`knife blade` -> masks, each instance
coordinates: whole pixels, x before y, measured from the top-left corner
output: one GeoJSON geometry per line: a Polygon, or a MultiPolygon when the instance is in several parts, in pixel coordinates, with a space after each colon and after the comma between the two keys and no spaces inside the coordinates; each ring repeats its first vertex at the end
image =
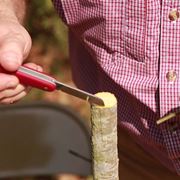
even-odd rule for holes
{"type": "MultiPolygon", "coordinates": [[[[104,106],[104,103],[102,99],[94,95],[80,89],[72,87],[68,85],[58,81],[54,78],[46,74],[28,67],[26,66],[20,66],[18,70],[14,73],[18,78],[20,82],[21,83],[25,85],[31,86],[42,90],[49,91],[60,90],[68,94],[85,100],[91,103],[92,104],[96,104],[100,106],[104,106]]],[[[8,73],[10,72],[5,71],[1,66],[0,68],[0,72],[8,73]]]]}

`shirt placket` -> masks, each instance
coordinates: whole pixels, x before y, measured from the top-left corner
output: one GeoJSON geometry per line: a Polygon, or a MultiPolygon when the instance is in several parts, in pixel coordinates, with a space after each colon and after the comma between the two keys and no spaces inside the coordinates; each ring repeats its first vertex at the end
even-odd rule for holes
{"type": "MultiPolygon", "coordinates": [[[[171,1],[167,0],[163,0],[162,2],[161,23],[160,44],[160,48],[159,71],[160,69],[159,78],[159,82],[160,112],[160,116],[164,116],[171,112],[177,112],[179,108],[180,102],[180,20],[179,16],[180,8],[180,4],[179,0],[173,0],[171,1]]],[[[172,161],[178,173],[180,174],[180,125],[178,115],[177,117],[166,122],[162,126],[162,133],[169,157],[172,161]]]]}

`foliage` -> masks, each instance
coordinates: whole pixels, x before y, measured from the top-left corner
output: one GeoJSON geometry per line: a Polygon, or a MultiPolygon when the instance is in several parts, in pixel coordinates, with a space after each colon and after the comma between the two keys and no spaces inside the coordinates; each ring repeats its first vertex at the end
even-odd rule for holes
{"type": "Polygon", "coordinates": [[[38,42],[43,44],[44,48],[48,48],[50,46],[54,46],[54,48],[59,48],[63,54],[66,59],[68,55],[67,40],[67,29],[58,16],[52,4],[51,0],[42,0],[44,1],[31,0],[28,16],[27,27],[34,41],[38,41],[38,42]]]}
{"type": "MultiPolygon", "coordinates": [[[[32,49],[28,61],[33,62],[42,66],[45,73],[49,74],[62,82],[71,86],[75,86],[72,80],[71,68],[69,63],[68,48],[67,27],[63,23],[58,16],[52,4],[51,0],[31,0],[29,11],[27,19],[27,23],[26,26],[31,35],[33,42],[32,49]]],[[[87,110],[89,106],[86,106],[84,101],[75,97],[69,95],[60,91],[56,91],[51,93],[43,91],[33,88],[30,94],[22,99],[25,101],[34,101],[41,100],[50,101],[56,103],[60,103],[70,107],[81,114],[85,118],[89,116],[89,111],[87,110]]]]}
{"type": "MultiPolygon", "coordinates": [[[[66,76],[67,72],[67,68],[69,68],[68,54],[67,31],[66,27],[60,19],[53,6],[51,0],[44,0],[42,1],[32,0],[28,8],[28,13],[27,17],[26,26],[33,40],[33,44],[31,52],[28,61],[33,62],[42,66],[45,72],[50,74],[55,77],[60,77],[62,81],[64,76],[66,76]]],[[[23,100],[31,100],[46,99],[48,94],[43,92],[36,89],[33,89],[32,93],[23,100]]]]}

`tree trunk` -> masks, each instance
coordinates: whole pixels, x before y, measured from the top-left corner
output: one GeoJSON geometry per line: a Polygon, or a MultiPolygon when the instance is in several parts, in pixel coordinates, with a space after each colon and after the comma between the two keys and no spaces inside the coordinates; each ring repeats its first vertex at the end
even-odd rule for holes
{"type": "Polygon", "coordinates": [[[119,159],[118,161],[117,139],[117,101],[114,95],[109,93],[104,92],[102,93],[95,94],[102,99],[103,99],[105,106],[101,106],[93,105],[91,107],[91,117],[92,131],[92,135],[93,167],[93,174],[94,180],[117,180],[119,179],[118,172],[118,167],[119,159]]]}

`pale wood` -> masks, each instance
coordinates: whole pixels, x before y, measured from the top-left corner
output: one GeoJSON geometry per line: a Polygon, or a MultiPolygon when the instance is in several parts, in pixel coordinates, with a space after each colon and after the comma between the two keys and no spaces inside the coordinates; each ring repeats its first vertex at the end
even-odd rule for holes
{"type": "Polygon", "coordinates": [[[119,176],[118,171],[119,173],[118,166],[119,162],[118,158],[117,141],[117,101],[114,95],[109,93],[104,92],[102,93],[95,94],[99,97],[104,101],[105,105],[104,107],[93,105],[92,104],[91,108],[92,140],[92,145],[93,165],[93,179],[96,180],[118,180],[119,176]]]}

